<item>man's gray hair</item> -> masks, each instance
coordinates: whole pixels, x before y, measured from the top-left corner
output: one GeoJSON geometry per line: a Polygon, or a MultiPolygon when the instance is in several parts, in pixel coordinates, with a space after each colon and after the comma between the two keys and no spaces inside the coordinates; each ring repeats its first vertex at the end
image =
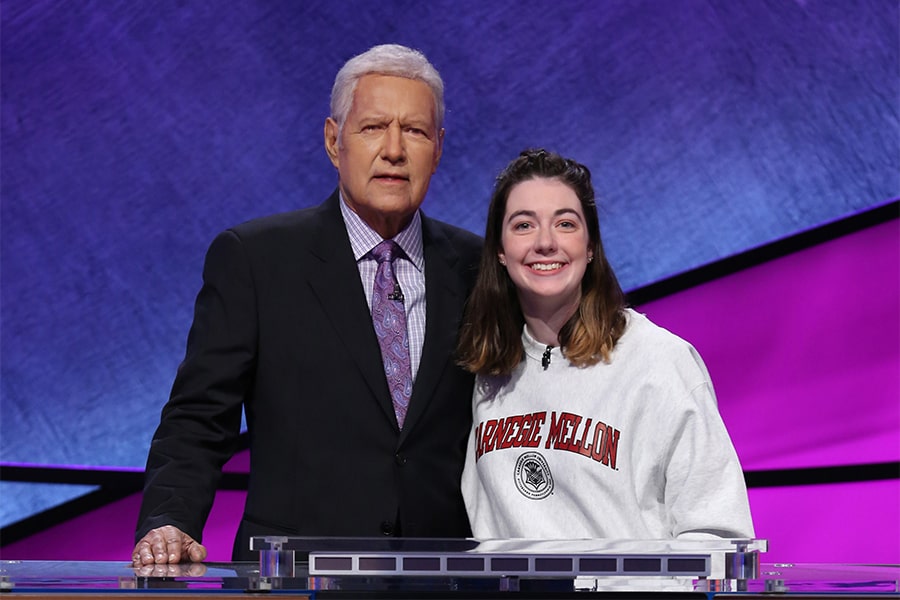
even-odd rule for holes
{"type": "Polygon", "coordinates": [[[333,85],[330,104],[331,116],[341,129],[352,105],[353,97],[359,79],[365,75],[374,74],[395,76],[422,81],[431,88],[435,102],[435,119],[438,131],[442,127],[444,116],[444,87],[440,74],[421,52],[401,45],[393,44],[385,44],[373,47],[347,61],[337,74],[333,85]]]}

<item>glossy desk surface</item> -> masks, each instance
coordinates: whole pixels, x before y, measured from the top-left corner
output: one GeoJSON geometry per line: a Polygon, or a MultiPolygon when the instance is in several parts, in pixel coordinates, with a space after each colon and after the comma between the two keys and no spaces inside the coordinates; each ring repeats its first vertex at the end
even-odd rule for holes
{"type": "Polygon", "coordinates": [[[900,597],[900,565],[765,563],[765,540],[734,540],[723,542],[557,540],[553,541],[475,540],[405,540],[282,538],[254,538],[251,546],[261,551],[259,562],[156,565],[134,569],[128,562],[52,561],[0,561],[0,597],[53,598],[131,598],[152,596],[170,599],[273,596],[317,598],[460,598],[578,598],[598,596],[609,598],[677,597],[682,598],[759,597],[846,598],[900,597]]]}
{"type": "MultiPolygon", "coordinates": [[[[314,598],[380,598],[401,597],[406,598],[571,597],[575,586],[558,585],[564,580],[534,581],[514,591],[499,578],[375,578],[358,576],[340,577],[309,577],[302,562],[298,563],[295,578],[261,581],[259,564],[253,563],[206,563],[156,566],[136,569],[124,562],[0,561],[0,596],[61,597],[125,597],[151,594],[169,598],[186,596],[209,597],[214,591],[221,595],[287,595],[314,598]]],[[[605,597],[614,597],[618,591],[629,597],[635,592],[644,592],[648,595],[692,597],[755,597],[759,596],[836,597],[900,597],[900,565],[779,564],[762,563],[760,577],[745,582],[666,578],[600,578],[594,587],[586,583],[574,595],[586,598],[600,593],[605,597]]]]}

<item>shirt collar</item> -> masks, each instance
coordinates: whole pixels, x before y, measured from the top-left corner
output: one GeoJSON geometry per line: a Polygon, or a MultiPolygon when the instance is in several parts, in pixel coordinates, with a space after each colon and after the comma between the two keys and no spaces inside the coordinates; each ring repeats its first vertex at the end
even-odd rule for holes
{"type": "MultiPolygon", "coordinates": [[[[348,207],[341,193],[340,204],[341,211],[346,228],[348,232],[354,257],[357,262],[364,258],[372,249],[384,239],[374,230],[355,212],[348,207]]],[[[402,249],[406,256],[419,271],[424,271],[424,255],[422,237],[422,223],[420,211],[417,210],[408,226],[396,235],[393,239],[402,249]]]]}
{"type": "Polygon", "coordinates": [[[565,359],[560,348],[555,346],[549,346],[540,342],[534,338],[528,330],[527,324],[523,325],[522,340],[523,348],[527,357],[540,361],[544,361],[546,356],[550,358],[550,365],[554,359],[559,360],[565,359]]]}

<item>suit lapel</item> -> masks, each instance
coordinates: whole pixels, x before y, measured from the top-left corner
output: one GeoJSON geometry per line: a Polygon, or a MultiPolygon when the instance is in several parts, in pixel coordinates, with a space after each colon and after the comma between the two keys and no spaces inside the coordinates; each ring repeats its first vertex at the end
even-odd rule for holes
{"type": "Polygon", "coordinates": [[[380,357],[380,350],[356,264],[340,209],[338,195],[336,191],[320,208],[320,213],[317,217],[321,225],[310,245],[311,253],[321,262],[309,277],[309,283],[323,310],[328,316],[337,334],[347,349],[348,367],[352,365],[358,368],[368,386],[389,419],[396,423],[392,404],[380,357]]]}
{"type": "Polygon", "coordinates": [[[414,426],[431,401],[444,370],[451,365],[457,339],[458,322],[465,293],[464,284],[457,271],[458,255],[449,241],[435,224],[423,216],[423,244],[425,256],[426,300],[426,324],[425,337],[420,365],[415,381],[409,408],[401,435],[401,441],[414,426]]]}

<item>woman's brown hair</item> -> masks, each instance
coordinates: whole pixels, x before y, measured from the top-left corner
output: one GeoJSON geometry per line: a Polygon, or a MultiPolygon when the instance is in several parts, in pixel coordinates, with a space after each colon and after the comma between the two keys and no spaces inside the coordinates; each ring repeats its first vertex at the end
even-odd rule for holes
{"type": "Polygon", "coordinates": [[[499,262],[498,255],[502,251],[501,236],[507,201],[513,186],[528,180],[542,178],[558,180],[571,188],[580,200],[593,253],[593,261],[588,264],[581,285],[582,295],[578,309],[559,332],[559,339],[563,353],[571,363],[583,367],[607,360],[625,328],[625,297],[603,250],[591,174],[586,166],[543,149],[530,149],[523,152],[502,171],[496,180],[487,217],[485,240],[478,277],[465,309],[458,347],[458,363],[470,372],[485,375],[509,375],[522,360],[524,352],[521,339],[524,320],[515,287],[506,270],[499,262]]]}

